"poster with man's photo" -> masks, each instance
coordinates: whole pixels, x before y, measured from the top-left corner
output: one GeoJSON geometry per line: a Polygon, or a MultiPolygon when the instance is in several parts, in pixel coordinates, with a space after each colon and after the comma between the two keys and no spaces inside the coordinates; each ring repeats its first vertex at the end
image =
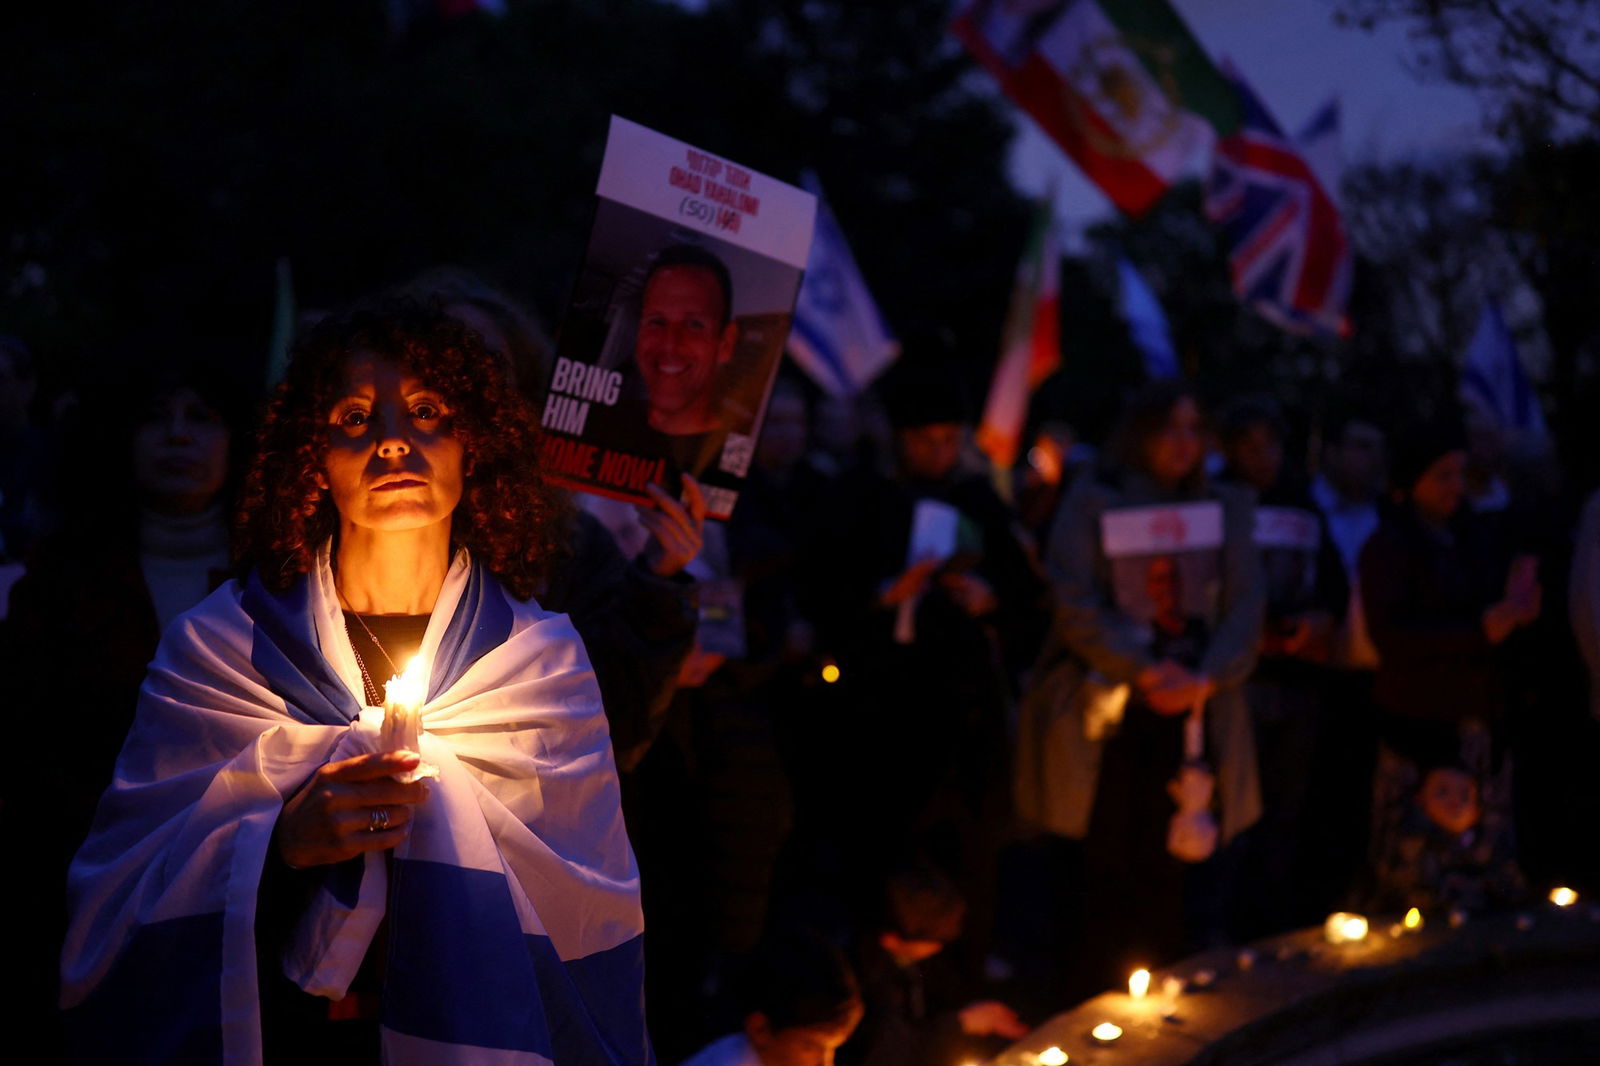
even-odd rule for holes
{"type": "Polygon", "coordinates": [[[1206,637],[1203,620],[1214,616],[1220,592],[1224,517],[1220,502],[1202,501],[1182,505],[1116,508],[1101,515],[1102,550],[1108,561],[1117,608],[1148,627],[1153,649],[1160,657],[1185,660],[1197,657],[1206,637]]]}
{"type": "Polygon", "coordinates": [[[548,398],[541,414],[547,473],[558,483],[615,498],[650,503],[647,485],[657,483],[676,495],[681,474],[693,474],[704,486],[709,517],[728,518],[749,467],[768,396],[782,356],[812,237],[817,202],[811,194],[613,115],[597,191],[597,203],[587,253],[561,328],[548,398]]]}

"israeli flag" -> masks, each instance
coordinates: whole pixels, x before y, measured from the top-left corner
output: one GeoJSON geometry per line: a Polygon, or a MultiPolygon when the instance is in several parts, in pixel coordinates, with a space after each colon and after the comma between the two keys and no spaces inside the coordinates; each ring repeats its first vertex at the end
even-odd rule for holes
{"type": "Polygon", "coordinates": [[[1541,437],[1548,435],[1541,408],[1523,369],[1512,337],[1497,303],[1491,299],[1484,304],[1476,330],[1467,348],[1461,371],[1460,389],[1464,399],[1478,406],[1496,420],[1501,429],[1541,437]]]}
{"type": "Polygon", "coordinates": [[[1147,377],[1153,380],[1179,377],[1179,366],[1168,323],[1158,299],[1137,269],[1123,256],[1119,255],[1117,262],[1119,281],[1119,312],[1128,325],[1131,336],[1143,355],[1147,377]]]}
{"type": "Polygon", "coordinates": [[[816,175],[808,173],[802,179],[802,185],[817,197],[818,209],[814,235],[788,341],[788,353],[807,375],[831,396],[848,397],[858,394],[899,355],[899,345],[882,318],[851,253],[843,233],[824,198],[816,175]]]}

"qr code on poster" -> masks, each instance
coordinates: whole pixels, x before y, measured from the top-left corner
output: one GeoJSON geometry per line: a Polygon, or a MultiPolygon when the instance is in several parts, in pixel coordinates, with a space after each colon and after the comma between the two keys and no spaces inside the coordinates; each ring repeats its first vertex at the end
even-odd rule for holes
{"type": "Polygon", "coordinates": [[[705,495],[708,514],[719,517],[726,517],[731,515],[739,495],[737,491],[725,488],[710,486],[705,486],[703,490],[705,495]]]}
{"type": "Polygon", "coordinates": [[[721,470],[742,477],[746,476],[754,451],[754,437],[746,434],[730,433],[723,444],[719,466],[721,470]]]}

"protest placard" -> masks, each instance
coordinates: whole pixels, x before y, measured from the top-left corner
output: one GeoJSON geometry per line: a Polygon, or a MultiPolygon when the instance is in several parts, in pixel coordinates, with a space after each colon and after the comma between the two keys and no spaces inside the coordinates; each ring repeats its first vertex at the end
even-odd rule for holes
{"type": "Polygon", "coordinates": [[[553,372],[542,418],[546,470],[552,480],[581,490],[648,504],[651,482],[676,494],[681,474],[693,474],[705,488],[710,518],[730,516],[748,467],[787,336],[812,236],[817,203],[811,194],[613,115],[597,191],[597,200],[587,253],[561,328],[553,372]]]}

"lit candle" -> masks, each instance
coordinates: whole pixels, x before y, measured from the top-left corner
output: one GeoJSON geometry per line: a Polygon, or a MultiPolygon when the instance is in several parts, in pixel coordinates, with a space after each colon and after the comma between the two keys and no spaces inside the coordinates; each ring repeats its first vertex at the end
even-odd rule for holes
{"type": "Polygon", "coordinates": [[[835,664],[830,662],[824,665],[821,670],[821,676],[824,682],[831,684],[836,682],[840,679],[841,673],[839,667],[835,664]]]}
{"type": "Polygon", "coordinates": [[[1422,914],[1418,908],[1412,906],[1406,913],[1402,921],[1402,924],[1405,930],[1415,932],[1423,927],[1424,921],[1422,914]]]}
{"type": "Polygon", "coordinates": [[[1578,897],[1575,891],[1567,887],[1557,887],[1551,891],[1548,898],[1555,905],[1561,907],[1567,907],[1576,902],[1578,897]]]}
{"type": "Polygon", "coordinates": [[[1333,912],[1325,922],[1325,937],[1328,942],[1334,944],[1359,942],[1365,939],[1368,934],[1368,923],[1366,918],[1360,915],[1344,912],[1333,912]]]}
{"type": "Polygon", "coordinates": [[[1145,998],[1148,994],[1151,978],[1150,972],[1146,969],[1137,969],[1130,975],[1128,983],[1130,996],[1136,1000],[1145,998]]]}
{"type": "Polygon", "coordinates": [[[1123,1029],[1108,1021],[1096,1025],[1091,1032],[1091,1036],[1097,1041],[1103,1044],[1109,1044],[1115,1042],[1122,1034],[1123,1029]]]}
{"type": "Polygon", "coordinates": [[[1069,1060],[1069,1056],[1059,1046],[1052,1046],[1039,1053],[1037,1060],[1040,1066],[1064,1066],[1069,1060]]]}
{"type": "MultiPolygon", "coordinates": [[[[427,665],[419,654],[411,659],[402,673],[391,678],[385,687],[383,720],[379,730],[379,751],[420,751],[420,710],[426,699],[427,665]]],[[[413,770],[395,776],[407,782],[426,777],[439,777],[438,768],[423,761],[413,770]]]]}
{"type": "Polygon", "coordinates": [[[1185,988],[1184,980],[1175,976],[1168,976],[1163,979],[1161,986],[1161,1012],[1164,1017],[1172,1017],[1176,1012],[1178,1000],[1185,988]]]}

